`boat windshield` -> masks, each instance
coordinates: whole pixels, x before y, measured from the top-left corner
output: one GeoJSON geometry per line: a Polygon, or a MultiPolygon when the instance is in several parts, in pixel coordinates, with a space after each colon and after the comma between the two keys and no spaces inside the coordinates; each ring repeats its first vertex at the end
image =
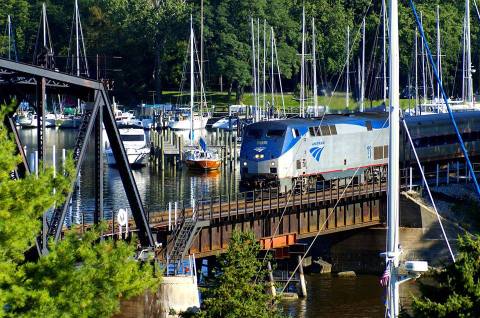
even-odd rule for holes
{"type": "Polygon", "coordinates": [[[144,135],[121,135],[122,142],[123,141],[144,141],[144,135]]]}

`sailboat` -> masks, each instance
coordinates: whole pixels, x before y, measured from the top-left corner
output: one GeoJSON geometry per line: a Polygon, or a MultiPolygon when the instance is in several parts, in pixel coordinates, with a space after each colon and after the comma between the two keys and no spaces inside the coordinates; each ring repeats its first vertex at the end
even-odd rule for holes
{"type": "Polygon", "coordinates": [[[175,130],[191,130],[191,137],[193,137],[193,130],[203,129],[205,128],[210,117],[210,113],[203,113],[204,97],[204,87],[202,81],[203,76],[200,76],[200,85],[201,95],[200,108],[200,112],[196,112],[194,111],[195,75],[195,64],[194,66],[195,61],[194,57],[195,51],[195,46],[193,25],[193,21],[191,21],[190,32],[190,102],[190,109],[188,113],[178,113],[173,119],[168,122],[168,127],[175,130]]]}
{"type": "Polygon", "coordinates": [[[198,148],[185,152],[185,161],[187,165],[190,169],[199,170],[206,170],[204,171],[216,170],[221,166],[221,160],[218,154],[208,149],[205,140],[202,138],[200,138],[199,143],[200,148],[198,148]]]}

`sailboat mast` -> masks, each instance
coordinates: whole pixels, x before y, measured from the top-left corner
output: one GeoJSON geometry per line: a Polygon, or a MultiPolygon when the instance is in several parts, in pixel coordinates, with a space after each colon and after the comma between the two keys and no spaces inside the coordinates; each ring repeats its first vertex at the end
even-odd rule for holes
{"type": "Polygon", "coordinates": [[[204,101],[206,102],[205,90],[203,82],[203,65],[204,59],[203,54],[204,46],[203,48],[204,42],[203,38],[204,34],[204,2],[205,1],[201,0],[201,15],[200,36],[200,54],[199,73],[201,90],[200,97],[201,95],[200,102],[200,110],[202,117],[202,121],[203,119],[203,111],[204,101]]]}
{"type": "Polygon", "coordinates": [[[305,116],[305,7],[303,7],[302,16],[302,46],[301,51],[302,49],[301,56],[301,80],[300,97],[300,101],[301,105],[300,110],[300,116],[303,117],[305,116]]]}
{"type": "Polygon", "coordinates": [[[314,108],[314,112],[315,116],[319,116],[318,108],[317,87],[317,77],[316,56],[316,45],[315,24],[315,20],[316,19],[312,18],[312,45],[313,65],[313,90],[314,108]]]}
{"type": "MultiPolygon", "coordinates": [[[[441,43],[440,24],[439,9],[439,5],[437,5],[436,17],[437,37],[437,69],[439,73],[441,80],[441,43]]],[[[439,106],[441,95],[440,88],[440,84],[441,83],[437,82],[437,112],[440,112],[440,108],[439,106]]]]}
{"type": "Polygon", "coordinates": [[[256,66],[256,59],[255,44],[255,40],[254,21],[252,17],[251,19],[251,30],[252,36],[251,34],[252,44],[252,52],[253,70],[253,74],[254,94],[254,112],[253,116],[255,122],[256,120],[258,109],[257,89],[256,66]]]}
{"type": "Polygon", "coordinates": [[[386,33],[387,25],[386,27],[387,19],[387,12],[386,1],[382,0],[383,16],[383,83],[384,81],[383,90],[383,101],[386,108],[387,96],[387,44],[386,33]]]}
{"type": "Polygon", "coordinates": [[[418,80],[418,28],[416,28],[415,33],[415,78],[415,114],[416,116],[416,112],[418,105],[419,107],[418,80]]]}
{"type": "Polygon", "coordinates": [[[47,47],[47,40],[46,17],[46,4],[44,3],[42,3],[42,21],[43,39],[43,47],[47,47]]]}
{"type": "Polygon", "coordinates": [[[194,88],[195,90],[194,83],[194,43],[193,22],[193,18],[191,15],[190,36],[190,145],[193,145],[194,133],[193,109],[194,107],[194,88]]]}
{"type": "Polygon", "coordinates": [[[76,75],[79,76],[80,76],[80,55],[79,50],[80,52],[79,45],[79,23],[78,4],[78,0],[75,0],[75,22],[76,42],[76,75]]]}
{"type": "Polygon", "coordinates": [[[274,51],[273,32],[273,27],[271,27],[270,34],[270,40],[271,60],[271,106],[274,111],[275,111],[275,107],[274,90],[274,51]]]}
{"type": "Polygon", "coordinates": [[[260,21],[258,17],[257,20],[257,94],[258,102],[257,104],[260,109],[258,113],[259,117],[258,120],[261,120],[262,116],[262,111],[260,101],[260,95],[261,89],[260,78],[260,21]]]}
{"type": "Polygon", "coordinates": [[[346,52],[346,78],[346,107],[348,110],[349,106],[349,98],[350,100],[349,93],[350,93],[349,90],[350,82],[349,84],[350,78],[349,79],[350,71],[350,33],[349,26],[347,26],[347,33],[346,52]]]}
{"type": "Polygon", "coordinates": [[[263,74],[263,100],[263,105],[265,116],[269,116],[266,107],[266,21],[264,18],[263,25],[263,70],[262,68],[263,74]]]}
{"type": "Polygon", "coordinates": [[[10,61],[11,57],[11,18],[9,14],[7,17],[7,25],[8,31],[7,29],[8,35],[8,58],[10,61]]]}
{"type": "Polygon", "coordinates": [[[277,72],[278,77],[279,85],[281,95],[282,105],[283,115],[285,118],[286,114],[285,103],[283,92],[282,82],[281,79],[281,74],[278,59],[278,55],[275,37],[274,33],[273,28],[272,28],[273,48],[274,46],[276,60],[277,72]]]}
{"type": "Polygon", "coordinates": [[[390,317],[397,317],[399,313],[399,287],[397,274],[399,262],[399,186],[400,182],[399,177],[399,119],[399,115],[400,111],[399,106],[399,57],[398,12],[398,4],[397,0],[390,0],[390,12],[389,16],[390,26],[389,30],[390,55],[389,63],[390,85],[389,95],[390,105],[390,118],[389,123],[390,129],[388,153],[388,185],[387,206],[388,210],[387,247],[387,259],[390,263],[389,298],[388,296],[390,317]]]}
{"type": "Polygon", "coordinates": [[[467,50],[466,54],[467,74],[467,101],[473,108],[473,87],[472,72],[471,49],[471,40],[470,17],[470,1],[466,0],[465,4],[466,6],[465,21],[466,19],[466,38],[467,50]]]}
{"type": "MultiPolygon", "coordinates": [[[[422,67],[423,87],[423,101],[424,105],[427,104],[427,95],[426,78],[426,74],[425,55],[424,40],[422,36],[421,41],[421,47],[422,63],[422,67]]],[[[420,13],[420,17],[422,25],[423,25],[423,15],[424,14],[420,13]]]]}
{"type": "Polygon", "coordinates": [[[365,35],[365,26],[366,22],[364,17],[363,19],[362,28],[362,55],[361,76],[361,82],[360,103],[360,112],[363,112],[364,110],[365,87],[365,40],[366,42],[365,35]]]}

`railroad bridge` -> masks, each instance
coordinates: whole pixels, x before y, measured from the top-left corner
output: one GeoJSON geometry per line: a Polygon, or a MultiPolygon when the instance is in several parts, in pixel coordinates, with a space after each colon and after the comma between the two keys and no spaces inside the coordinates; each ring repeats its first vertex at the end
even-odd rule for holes
{"type": "MultiPolygon", "coordinates": [[[[284,192],[276,187],[224,196],[198,199],[193,207],[167,211],[145,211],[116,125],[107,91],[102,82],[79,77],[34,65],[19,63],[0,58],[0,97],[3,103],[12,100],[32,99],[38,115],[37,142],[39,160],[43,160],[44,152],[43,140],[45,127],[45,116],[46,94],[64,94],[78,98],[89,103],[83,116],[73,154],[77,177],[87,151],[90,137],[95,137],[95,199],[94,224],[103,221],[103,157],[101,152],[102,136],[102,123],[109,139],[133,217],[130,228],[136,233],[141,249],[156,250],[160,258],[177,263],[193,252],[199,257],[205,257],[222,252],[228,245],[233,229],[252,230],[265,250],[274,250],[278,258],[286,257],[290,253],[302,252],[301,239],[377,225],[381,223],[386,201],[386,169],[370,180],[362,182],[360,177],[334,180],[327,183],[319,179],[313,189],[302,189],[297,192],[284,192]]],[[[39,257],[48,250],[48,238],[60,239],[65,229],[64,222],[68,204],[56,208],[49,219],[45,213],[42,230],[37,241],[36,252],[39,257]]],[[[19,154],[23,159],[14,176],[19,179],[30,170],[23,152],[23,146],[18,136],[11,112],[4,121],[15,137],[19,154]]],[[[412,184],[412,169],[402,171],[402,185],[412,184]]],[[[114,218],[110,223],[111,230],[105,232],[105,236],[119,237],[114,218]]],[[[456,172],[458,182],[460,169],[458,163],[455,169],[446,168],[447,182],[450,174],[456,172]]],[[[69,201],[75,188],[73,183],[66,202],[69,201]]],[[[436,182],[439,183],[439,169],[437,164],[436,182]]]]}

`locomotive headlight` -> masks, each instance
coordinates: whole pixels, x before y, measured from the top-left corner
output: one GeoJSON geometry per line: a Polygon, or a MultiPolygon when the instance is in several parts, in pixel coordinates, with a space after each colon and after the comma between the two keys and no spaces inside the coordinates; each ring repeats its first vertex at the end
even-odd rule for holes
{"type": "Polygon", "coordinates": [[[258,154],[256,154],[255,157],[256,159],[260,159],[260,155],[258,154]]]}
{"type": "Polygon", "coordinates": [[[260,159],[263,159],[265,157],[263,156],[265,155],[261,154],[259,155],[260,159]]]}
{"type": "Polygon", "coordinates": [[[275,166],[275,162],[273,160],[271,163],[272,166],[275,166]]]}
{"type": "Polygon", "coordinates": [[[243,162],[243,166],[247,166],[247,162],[243,162]]]}

